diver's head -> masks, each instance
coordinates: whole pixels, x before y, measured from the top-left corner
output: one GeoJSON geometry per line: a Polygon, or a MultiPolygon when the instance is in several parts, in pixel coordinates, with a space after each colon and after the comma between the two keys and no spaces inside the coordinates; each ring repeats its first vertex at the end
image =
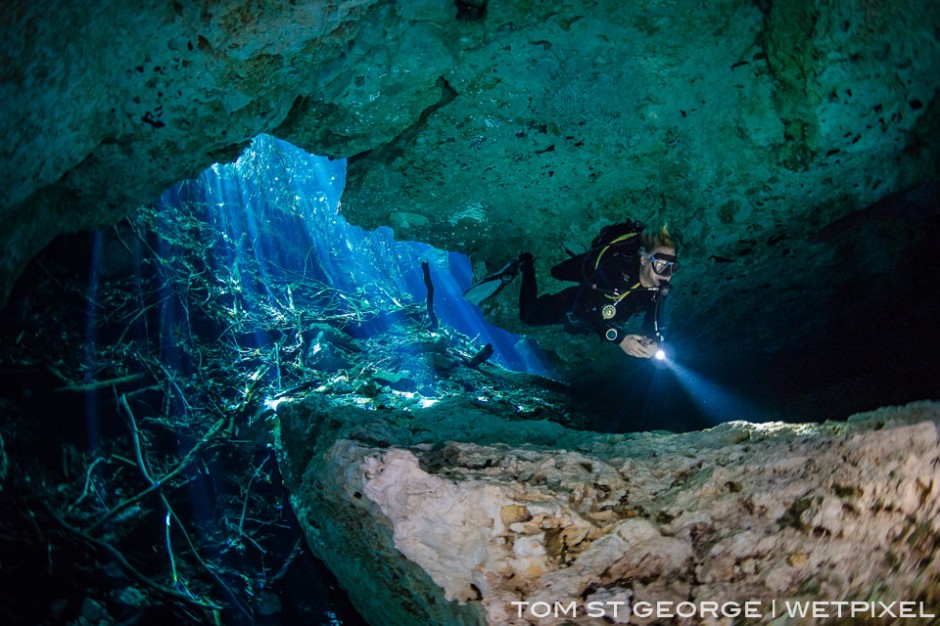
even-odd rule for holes
{"type": "Polygon", "coordinates": [[[656,233],[650,233],[644,232],[642,236],[642,246],[639,251],[640,261],[640,274],[639,279],[642,286],[646,288],[654,288],[659,287],[661,283],[667,283],[679,268],[677,257],[678,244],[665,223],[656,233]]]}
{"type": "Polygon", "coordinates": [[[674,247],[662,245],[653,248],[650,253],[644,248],[640,249],[640,264],[639,281],[644,288],[655,288],[664,283],[668,283],[679,268],[679,264],[674,247]]]}
{"type": "Polygon", "coordinates": [[[670,233],[667,225],[663,223],[663,226],[656,232],[643,231],[641,238],[641,244],[647,250],[653,250],[660,246],[671,248],[676,252],[679,247],[677,237],[670,233]]]}

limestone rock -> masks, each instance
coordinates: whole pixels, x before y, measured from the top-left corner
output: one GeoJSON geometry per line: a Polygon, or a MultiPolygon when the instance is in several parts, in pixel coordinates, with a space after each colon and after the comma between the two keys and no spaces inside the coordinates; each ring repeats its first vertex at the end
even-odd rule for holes
{"type": "MultiPolygon", "coordinates": [[[[409,414],[332,408],[318,399],[279,406],[281,462],[293,502],[312,549],[333,569],[359,609],[373,624],[561,624],[648,623],[652,620],[628,612],[645,602],[758,603],[763,621],[770,621],[772,603],[813,599],[832,601],[917,601],[936,608],[940,586],[940,499],[935,486],[940,483],[940,404],[927,402],[857,416],[847,423],[793,425],[728,423],[700,433],[605,435],[566,430],[555,424],[505,421],[457,399],[409,414]]],[[[656,623],[731,623],[710,619],[663,619],[656,623]]]]}

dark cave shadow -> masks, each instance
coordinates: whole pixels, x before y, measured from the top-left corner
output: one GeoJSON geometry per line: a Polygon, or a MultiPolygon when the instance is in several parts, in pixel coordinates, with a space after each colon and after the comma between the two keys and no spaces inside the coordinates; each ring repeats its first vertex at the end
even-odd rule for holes
{"type": "Polygon", "coordinates": [[[573,384],[575,403],[595,416],[596,429],[606,432],[630,432],[660,429],[682,432],[709,427],[724,421],[736,420],[808,423],[845,420],[857,413],[924,400],[940,400],[940,379],[935,374],[940,358],[940,269],[936,259],[936,243],[940,238],[940,219],[913,219],[867,222],[824,243],[835,248],[835,259],[824,275],[808,278],[830,282],[822,297],[805,302],[805,320],[822,331],[808,332],[798,319],[789,319],[783,310],[772,320],[755,319],[753,329],[744,328],[720,338],[699,338],[709,344],[698,344],[692,328],[679,339],[683,347],[684,385],[673,371],[656,369],[647,363],[625,362],[617,375],[573,384]],[[764,322],[779,324],[784,330],[779,338],[759,333],[764,322]],[[755,337],[768,336],[773,345],[762,345],[747,335],[751,330],[755,337]]]}
{"type": "Polygon", "coordinates": [[[637,366],[627,367],[618,375],[579,381],[571,387],[573,405],[580,411],[589,416],[588,426],[599,432],[610,433],[623,433],[662,430],[677,432],[686,432],[703,429],[715,425],[676,381],[669,371],[645,362],[637,366]]]}
{"type": "Polygon", "coordinates": [[[740,373],[740,382],[776,406],[786,421],[844,420],[855,413],[922,400],[940,399],[940,381],[935,374],[940,357],[940,270],[936,257],[936,243],[940,237],[940,218],[888,221],[875,221],[858,225],[854,232],[844,232],[826,243],[837,251],[836,263],[825,277],[831,284],[827,297],[807,304],[823,330],[818,334],[800,332],[798,327],[778,348],[750,355],[740,373]]]}

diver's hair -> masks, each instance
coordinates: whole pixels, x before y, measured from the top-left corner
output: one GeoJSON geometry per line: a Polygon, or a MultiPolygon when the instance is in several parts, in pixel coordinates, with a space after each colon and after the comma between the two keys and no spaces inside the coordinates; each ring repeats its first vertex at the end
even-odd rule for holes
{"type": "Polygon", "coordinates": [[[658,232],[654,233],[648,232],[644,232],[642,236],[642,242],[645,249],[651,252],[658,247],[669,247],[675,249],[678,253],[678,243],[670,233],[666,224],[664,223],[658,232]]]}

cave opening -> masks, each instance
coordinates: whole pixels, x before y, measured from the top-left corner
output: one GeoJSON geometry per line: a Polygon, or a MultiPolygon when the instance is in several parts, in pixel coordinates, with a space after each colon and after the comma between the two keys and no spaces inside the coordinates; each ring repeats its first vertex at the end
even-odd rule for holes
{"type": "MultiPolygon", "coordinates": [[[[345,161],[314,156],[281,140],[261,134],[234,164],[213,166],[197,179],[179,184],[162,196],[154,210],[168,217],[161,227],[168,225],[180,210],[187,211],[202,203],[209,210],[193,218],[206,220],[207,236],[224,240],[216,243],[210,261],[216,280],[243,294],[251,307],[264,301],[268,315],[286,315],[306,308],[310,316],[322,315],[353,336],[365,336],[373,324],[388,330],[388,320],[382,315],[372,322],[364,322],[356,304],[384,315],[400,308],[423,305],[429,297],[422,264],[427,262],[434,295],[430,312],[445,326],[470,337],[481,346],[489,343],[495,348],[491,361],[511,370],[547,375],[548,371],[522,339],[488,323],[478,309],[460,298],[471,282],[470,260],[458,253],[442,251],[420,242],[397,241],[388,226],[367,231],[347,223],[340,206],[345,179],[345,161]],[[340,311],[325,311],[321,303],[303,297],[318,288],[334,290],[349,305],[340,311]],[[251,264],[256,270],[246,274],[238,268],[251,264]]],[[[259,339],[271,344],[271,336],[259,339]]]]}

